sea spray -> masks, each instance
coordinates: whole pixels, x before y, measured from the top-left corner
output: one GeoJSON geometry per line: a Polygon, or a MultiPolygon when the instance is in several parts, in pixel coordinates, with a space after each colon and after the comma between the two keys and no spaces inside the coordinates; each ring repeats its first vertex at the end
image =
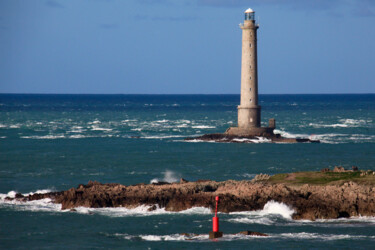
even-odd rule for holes
{"type": "Polygon", "coordinates": [[[267,202],[264,207],[263,210],[260,211],[260,215],[264,215],[275,214],[281,215],[283,218],[288,219],[292,219],[292,216],[295,211],[288,206],[286,204],[277,202],[272,200],[267,202]]]}
{"type": "Polygon", "coordinates": [[[152,184],[157,183],[163,181],[161,182],[166,182],[171,183],[176,182],[178,181],[180,177],[177,177],[180,175],[172,171],[168,170],[162,173],[164,173],[164,177],[161,180],[157,178],[152,179],[150,182],[152,184]]]}

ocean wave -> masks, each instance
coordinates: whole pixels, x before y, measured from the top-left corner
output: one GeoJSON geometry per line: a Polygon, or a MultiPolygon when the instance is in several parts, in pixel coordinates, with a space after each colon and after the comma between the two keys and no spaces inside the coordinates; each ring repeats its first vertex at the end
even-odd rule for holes
{"type": "Polygon", "coordinates": [[[160,139],[175,138],[186,137],[183,135],[157,135],[153,136],[149,135],[151,136],[142,136],[139,138],[150,139],[160,139]]]}
{"type": "Polygon", "coordinates": [[[239,212],[233,212],[229,215],[236,215],[236,218],[227,219],[231,222],[250,224],[259,224],[270,225],[276,223],[277,217],[282,218],[291,221],[292,219],[292,215],[296,212],[292,208],[285,204],[274,201],[268,201],[265,205],[262,210],[253,211],[239,212]],[[276,217],[271,217],[275,215],[276,217]]]}
{"type": "Polygon", "coordinates": [[[64,135],[58,134],[60,135],[52,135],[36,136],[22,136],[19,138],[28,139],[61,139],[66,138],[65,135],[64,135]]]}
{"type": "Polygon", "coordinates": [[[192,126],[192,128],[199,129],[208,129],[217,128],[215,126],[203,125],[194,125],[196,126],[192,126]]]}
{"type": "MultiPolygon", "coordinates": [[[[76,139],[95,138],[103,138],[120,137],[120,135],[109,134],[91,135],[76,134],[72,135],[64,135],[58,134],[60,135],[53,135],[35,136],[22,136],[19,138],[26,139],[30,139],[45,140],[64,139],[76,139]]],[[[127,136],[126,138],[128,138],[127,136]]]]}
{"type": "Polygon", "coordinates": [[[277,129],[275,129],[274,132],[275,134],[279,134],[283,137],[288,138],[307,138],[310,136],[307,134],[295,134],[281,130],[277,129]]]}
{"type": "Polygon", "coordinates": [[[305,240],[315,239],[322,240],[330,241],[333,240],[338,240],[349,239],[353,240],[355,239],[372,238],[372,237],[361,235],[338,234],[327,234],[311,233],[302,232],[298,233],[284,233],[276,235],[273,235],[273,237],[280,238],[287,238],[305,240]]]}
{"type": "Polygon", "coordinates": [[[96,131],[111,131],[114,129],[108,128],[104,128],[97,126],[96,127],[95,125],[91,127],[91,130],[96,131]]]}
{"type": "Polygon", "coordinates": [[[372,120],[368,120],[358,119],[360,120],[352,119],[341,119],[340,118],[339,123],[330,124],[316,123],[309,123],[309,126],[311,126],[315,128],[339,128],[337,127],[346,128],[361,127],[365,126],[365,127],[372,122],[372,120]]]}

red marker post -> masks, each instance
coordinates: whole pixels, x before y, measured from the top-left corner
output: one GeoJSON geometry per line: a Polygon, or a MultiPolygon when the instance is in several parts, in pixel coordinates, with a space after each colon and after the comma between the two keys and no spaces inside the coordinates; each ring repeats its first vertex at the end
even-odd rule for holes
{"type": "Polygon", "coordinates": [[[219,231],[219,218],[217,216],[218,204],[219,200],[219,196],[216,196],[215,199],[216,203],[215,216],[213,218],[213,231],[209,233],[209,239],[211,239],[218,238],[223,236],[223,233],[219,231]]]}

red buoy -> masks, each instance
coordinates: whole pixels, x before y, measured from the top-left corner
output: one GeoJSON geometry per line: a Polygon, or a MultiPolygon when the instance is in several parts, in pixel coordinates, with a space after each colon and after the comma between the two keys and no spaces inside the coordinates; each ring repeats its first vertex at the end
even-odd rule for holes
{"type": "Polygon", "coordinates": [[[219,196],[216,196],[215,201],[216,199],[216,203],[215,216],[213,218],[213,232],[219,232],[219,218],[217,217],[217,213],[219,198],[219,196]]]}
{"type": "Polygon", "coordinates": [[[212,239],[219,238],[223,236],[223,233],[219,231],[219,218],[217,217],[217,213],[219,198],[219,196],[216,196],[215,199],[216,203],[215,216],[213,218],[213,228],[212,232],[209,232],[209,239],[212,239]]]}

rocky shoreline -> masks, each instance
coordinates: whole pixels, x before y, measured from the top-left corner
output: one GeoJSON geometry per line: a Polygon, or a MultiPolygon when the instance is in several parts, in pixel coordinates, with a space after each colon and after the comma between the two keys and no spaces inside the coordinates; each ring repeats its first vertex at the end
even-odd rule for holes
{"type": "MultiPolygon", "coordinates": [[[[220,197],[219,211],[227,213],[231,212],[261,210],[268,201],[282,202],[294,210],[293,219],[300,220],[332,219],[355,216],[375,216],[375,187],[371,184],[352,182],[354,181],[335,182],[323,185],[284,183],[271,182],[270,179],[261,176],[251,181],[237,181],[231,180],[220,182],[208,180],[200,180],[191,182],[181,179],[179,183],[168,183],[140,184],[128,186],[117,184],[103,184],[91,181],[86,185],[81,184],[77,187],[65,191],[25,196],[17,194],[15,198],[5,198],[9,200],[28,201],[50,198],[54,203],[61,204],[63,209],[73,209],[80,206],[93,208],[108,207],[119,207],[134,208],[144,204],[150,206],[150,211],[159,208],[164,208],[168,211],[180,211],[195,207],[204,207],[213,209],[215,205],[215,195],[220,197]]],[[[292,178],[294,174],[286,175],[286,180],[292,178]]],[[[362,174],[360,178],[368,178],[362,174]]]]}

